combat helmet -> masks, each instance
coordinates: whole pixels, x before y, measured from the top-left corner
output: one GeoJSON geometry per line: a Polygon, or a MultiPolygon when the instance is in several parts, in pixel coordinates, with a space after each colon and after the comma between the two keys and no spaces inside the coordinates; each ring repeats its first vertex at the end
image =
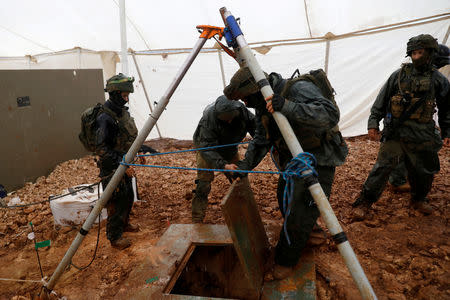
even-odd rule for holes
{"type": "Polygon", "coordinates": [[[408,42],[407,43],[407,56],[411,56],[412,51],[420,49],[430,49],[434,52],[435,52],[439,51],[439,47],[436,39],[432,36],[428,34],[420,34],[420,35],[410,38],[408,42]]]}
{"type": "Polygon", "coordinates": [[[126,77],[124,74],[120,73],[118,75],[114,75],[114,76],[107,80],[105,89],[104,90],[109,93],[116,91],[127,92],[133,93],[134,91],[133,83],[134,81],[134,77],[126,77]]]}
{"type": "MultiPolygon", "coordinates": [[[[256,82],[249,68],[247,67],[241,67],[233,76],[230,81],[230,85],[226,86],[223,92],[228,99],[235,100],[241,99],[257,92],[261,89],[256,82]]],[[[264,72],[265,76],[268,77],[267,73],[264,72]]]]}

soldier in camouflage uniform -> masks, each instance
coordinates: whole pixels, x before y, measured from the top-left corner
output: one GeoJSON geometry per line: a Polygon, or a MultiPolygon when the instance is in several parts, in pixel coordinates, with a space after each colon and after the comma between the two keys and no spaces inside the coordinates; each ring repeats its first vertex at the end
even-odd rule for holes
{"type": "MultiPolygon", "coordinates": [[[[304,151],[314,154],[317,160],[318,179],[326,195],[330,195],[336,167],[344,162],[348,151],[347,147],[337,127],[340,115],[338,108],[333,100],[325,98],[319,88],[309,80],[299,80],[292,84],[288,84],[288,80],[282,78],[280,74],[272,73],[266,77],[275,93],[267,105],[260,91],[248,68],[240,68],[233,77],[229,85],[223,90],[228,99],[243,100],[247,107],[255,108],[256,114],[256,131],[254,139],[250,143],[244,159],[237,164],[240,170],[251,170],[257,166],[273,145],[275,159],[279,167],[284,170],[287,164],[293,158],[272,115],[275,110],[286,116],[304,151]]],[[[291,244],[287,240],[283,229],[281,230],[279,240],[275,250],[275,265],[273,274],[276,279],[281,279],[287,277],[299,260],[301,251],[306,245],[311,232],[320,213],[302,179],[294,179],[294,192],[290,214],[287,218],[287,229],[291,244]]],[[[277,196],[280,210],[282,210],[283,192],[286,183],[281,175],[278,181],[277,196]]]]}
{"type": "MultiPolygon", "coordinates": [[[[410,192],[410,186],[407,180],[407,170],[403,159],[394,169],[391,173],[389,177],[389,183],[393,188],[395,192],[410,192]]],[[[434,56],[433,60],[433,64],[448,80],[449,76],[448,65],[450,64],[449,49],[446,45],[439,44],[439,49],[438,54],[434,56]]]]}
{"type": "MultiPolygon", "coordinates": [[[[253,136],[255,131],[255,123],[254,116],[243,104],[234,101],[230,101],[224,96],[220,96],[217,100],[206,108],[193,136],[193,141],[196,148],[202,148],[237,143],[241,142],[248,132],[253,136]]],[[[230,146],[228,147],[220,148],[202,151],[197,152],[197,168],[218,169],[237,169],[235,164],[239,159],[237,146],[230,146]]],[[[208,196],[211,189],[211,183],[214,179],[214,172],[208,171],[198,171],[197,174],[195,194],[192,203],[192,221],[195,223],[202,223],[204,218],[208,200],[208,196]]],[[[225,172],[226,177],[231,179],[231,172],[225,172]]]]}
{"type": "Polygon", "coordinates": [[[384,189],[390,173],[400,161],[404,160],[408,171],[408,177],[411,187],[411,205],[426,215],[433,211],[426,197],[431,188],[434,174],[438,172],[440,168],[438,152],[444,142],[445,146],[450,146],[450,125],[449,92],[450,88],[448,80],[432,66],[432,60],[438,48],[437,42],[431,35],[421,34],[410,39],[407,44],[407,55],[412,57],[412,64],[405,64],[391,75],[375,100],[368,122],[369,137],[375,138],[379,132],[378,128],[380,120],[384,118],[384,128],[377,160],[364,185],[360,196],[354,203],[354,219],[362,219],[366,217],[372,204],[377,201],[384,189]],[[436,105],[438,109],[438,116],[441,133],[436,129],[433,117],[436,105]]]}
{"type": "MultiPolygon", "coordinates": [[[[105,189],[115,171],[119,165],[122,159],[134,141],[138,133],[134,121],[125,105],[129,100],[129,94],[134,91],[133,84],[134,78],[127,77],[120,73],[107,80],[105,91],[109,93],[109,99],[104,103],[102,112],[98,114],[96,121],[97,125],[96,134],[96,154],[100,156],[97,164],[100,169],[100,173],[103,189],[105,189]]],[[[133,203],[134,198],[131,179],[134,175],[133,168],[128,168],[122,179],[107,204],[107,210],[108,214],[106,232],[112,246],[119,249],[123,249],[129,247],[131,243],[129,239],[122,237],[123,231],[138,231],[137,226],[129,225],[129,216],[133,203]]]]}

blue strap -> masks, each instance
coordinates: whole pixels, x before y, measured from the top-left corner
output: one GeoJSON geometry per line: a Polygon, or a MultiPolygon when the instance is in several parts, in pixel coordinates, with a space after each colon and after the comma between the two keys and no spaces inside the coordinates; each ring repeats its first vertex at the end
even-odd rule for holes
{"type": "Polygon", "coordinates": [[[235,146],[243,144],[247,144],[250,142],[239,142],[241,143],[237,143],[222,145],[212,146],[208,147],[198,148],[183,150],[169,152],[155,153],[139,155],[137,155],[138,157],[153,156],[164,155],[171,154],[175,154],[189,152],[201,151],[227,147],[235,146]]]}
{"type": "Polygon", "coordinates": [[[314,176],[319,176],[315,168],[317,162],[313,154],[306,152],[300,153],[289,162],[286,167],[284,171],[282,172],[274,159],[272,152],[273,152],[273,146],[270,151],[271,157],[274,163],[277,168],[281,173],[286,183],[285,186],[283,196],[283,202],[284,222],[283,227],[286,238],[289,245],[292,245],[287,231],[287,220],[291,210],[292,202],[294,195],[294,178],[303,178],[306,176],[310,175],[310,173],[302,174],[304,172],[310,170],[314,176]]]}
{"type": "MultiPolygon", "coordinates": [[[[154,165],[149,165],[130,163],[125,163],[125,154],[120,164],[128,166],[134,166],[156,168],[182,170],[220,172],[234,172],[252,174],[277,174],[282,175],[286,183],[283,196],[283,210],[285,219],[283,226],[288,244],[292,245],[287,230],[287,219],[290,213],[290,211],[294,194],[294,178],[303,178],[311,174],[311,173],[301,174],[309,169],[314,176],[318,176],[317,172],[315,169],[317,162],[313,154],[305,152],[299,154],[288,163],[284,171],[281,170],[274,159],[273,154],[273,147],[271,147],[270,154],[272,159],[278,171],[262,171],[240,170],[214,169],[181,167],[154,165]]],[[[241,142],[243,143],[238,143],[223,145],[199,148],[184,150],[168,152],[139,155],[137,156],[152,156],[172,154],[208,150],[239,145],[248,143],[250,142],[241,142]]]]}

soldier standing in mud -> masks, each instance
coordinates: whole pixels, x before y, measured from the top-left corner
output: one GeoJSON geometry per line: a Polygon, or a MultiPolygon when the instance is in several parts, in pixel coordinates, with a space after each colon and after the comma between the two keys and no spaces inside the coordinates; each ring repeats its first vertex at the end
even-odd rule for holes
{"type": "Polygon", "coordinates": [[[384,189],[390,173],[397,166],[400,161],[404,160],[408,173],[408,177],[411,187],[411,206],[424,214],[432,214],[432,208],[426,197],[431,188],[434,176],[440,168],[438,152],[442,145],[450,146],[450,86],[448,80],[438,71],[432,65],[433,58],[438,50],[438,43],[431,35],[422,34],[417,36],[410,38],[407,44],[407,56],[411,57],[412,63],[405,64],[391,75],[380,91],[371,110],[371,114],[368,121],[369,137],[375,138],[380,133],[378,128],[380,120],[384,118],[384,126],[377,160],[366,181],[359,197],[353,204],[354,209],[353,213],[356,220],[363,219],[369,214],[371,205],[377,201],[384,189]],[[436,128],[433,116],[436,105],[438,109],[438,116],[441,132],[436,128]]]}
{"type": "MultiPolygon", "coordinates": [[[[407,170],[403,159],[394,169],[391,173],[389,177],[389,183],[392,187],[394,192],[402,193],[410,191],[410,186],[407,180],[407,170]]],[[[449,48],[445,45],[439,43],[439,49],[438,54],[434,56],[433,60],[433,64],[448,80],[450,77],[450,52],[449,48]]],[[[372,136],[371,134],[370,138],[375,141],[379,140],[378,135],[372,136]]],[[[438,120],[434,117],[435,121],[438,120]]]]}
{"type": "MultiPolygon", "coordinates": [[[[96,146],[96,154],[100,156],[97,164],[100,169],[100,175],[103,189],[105,189],[115,171],[137,136],[138,132],[134,121],[125,105],[129,100],[129,94],[134,92],[133,82],[134,78],[127,77],[121,73],[107,80],[105,91],[109,93],[109,99],[104,104],[101,112],[97,115],[96,122],[95,140],[96,146]]],[[[135,232],[139,230],[138,226],[129,223],[129,217],[133,203],[134,198],[132,184],[132,178],[134,174],[133,168],[127,168],[126,172],[111,197],[107,204],[107,211],[108,215],[106,231],[107,237],[113,247],[120,249],[125,249],[131,245],[131,241],[122,236],[123,232],[135,232]]],[[[157,152],[151,148],[144,145],[140,148],[140,152],[157,152]]]]}
{"type": "MultiPolygon", "coordinates": [[[[267,76],[274,93],[273,97],[270,102],[266,102],[248,68],[240,68],[234,75],[229,85],[223,90],[228,99],[243,100],[247,107],[255,108],[256,114],[256,131],[254,139],[250,143],[244,159],[237,163],[238,169],[245,170],[251,170],[257,166],[273,146],[275,160],[282,171],[292,158],[292,156],[272,115],[275,110],[286,116],[305,152],[313,153],[317,160],[318,179],[325,193],[329,197],[335,173],[335,167],[344,163],[348,150],[337,126],[340,114],[332,93],[325,98],[323,90],[311,81],[300,78],[294,81],[283,79],[280,74],[272,73],[267,76]]],[[[283,215],[287,220],[287,230],[291,244],[287,239],[284,230],[281,231],[275,251],[273,275],[275,279],[282,279],[290,275],[293,268],[299,261],[302,250],[306,245],[318,217],[320,213],[302,179],[294,178],[294,192],[291,209],[289,216],[283,215]]],[[[277,195],[280,211],[283,206],[283,193],[286,183],[281,175],[278,181],[277,195]]]]}
{"type": "MultiPolygon", "coordinates": [[[[254,116],[242,103],[230,101],[224,96],[220,96],[215,102],[209,105],[205,109],[193,136],[193,141],[196,148],[200,148],[217,146],[238,143],[242,141],[248,133],[253,136],[255,132],[255,123],[254,116]]],[[[216,169],[227,169],[232,170],[238,168],[235,164],[239,160],[238,149],[237,145],[201,151],[197,152],[197,168],[216,169]]],[[[208,201],[208,196],[211,189],[211,183],[214,179],[214,172],[210,171],[203,171],[199,170],[195,181],[196,185],[195,193],[192,202],[192,221],[195,223],[202,223],[204,218],[208,201]]],[[[228,179],[231,180],[231,172],[224,172],[228,179]]]]}

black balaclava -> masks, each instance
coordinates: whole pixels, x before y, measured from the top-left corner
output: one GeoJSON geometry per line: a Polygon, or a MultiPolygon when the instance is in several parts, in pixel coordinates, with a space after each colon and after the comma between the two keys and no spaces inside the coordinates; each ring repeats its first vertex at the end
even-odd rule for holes
{"type": "Polygon", "coordinates": [[[121,92],[119,91],[114,91],[109,93],[109,99],[117,106],[121,108],[128,102],[126,101],[125,101],[121,95],[121,92]]]}
{"type": "Polygon", "coordinates": [[[242,99],[247,107],[256,109],[260,110],[264,110],[266,106],[266,103],[262,94],[259,90],[257,93],[254,93],[247,96],[242,99]]]}
{"type": "Polygon", "coordinates": [[[414,68],[420,72],[424,72],[430,69],[432,65],[431,63],[432,59],[431,54],[429,49],[425,49],[424,53],[419,59],[415,59],[415,60],[411,57],[414,68]]]}

